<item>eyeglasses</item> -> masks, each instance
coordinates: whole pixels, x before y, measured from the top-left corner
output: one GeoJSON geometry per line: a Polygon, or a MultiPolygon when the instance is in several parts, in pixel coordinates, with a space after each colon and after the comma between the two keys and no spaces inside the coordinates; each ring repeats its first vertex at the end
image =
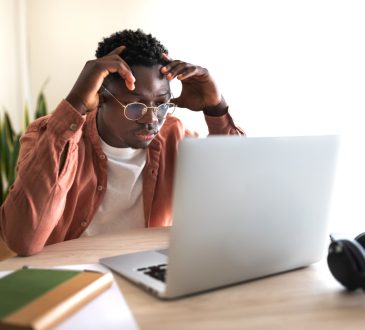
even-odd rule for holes
{"type": "Polygon", "coordinates": [[[156,107],[149,107],[143,103],[137,102],[133,102],[126,105],[122,104],[106,87],[102,85],[102,88],[119,104],[124,108],[124,113],[125,117],[129,120],[135,121],[140,119],[147,113],[148,109],[152,109],[154,113],[159,121],[165,119],[168,114],[172,114],[175,110],[176,106],[174,103],[169,102],[160,104],[156,107]]]}

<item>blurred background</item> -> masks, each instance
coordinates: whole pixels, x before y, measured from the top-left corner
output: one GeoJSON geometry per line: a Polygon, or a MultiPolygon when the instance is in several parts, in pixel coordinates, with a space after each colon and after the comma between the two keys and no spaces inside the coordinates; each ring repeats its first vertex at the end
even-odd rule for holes
{"type": "MultiPolygon", "coordinates": [[[[169,49],[169,56],[209,68],[230,106],[230,111],[236,123],[244,129],[249,137],[260,136],[339,134],[342,139],[330,218],[330,230],[352,236],[365,230],[365,140],[364,136],[365,84],[365,1],[312,0],[300,1],[278,0],[274,1],[264,0],[247,1],[227,0],[222,1],[132,0],[0,0],[0,111],[9,110],[16,129],[21,127],[23,110],[25,102],[33,109],[39,92],[46,81],[44,91],[50,112],[68,94],[86,61],[93,58],[98,42],[118,30],[140,28],[156,37],[169,49]]],[[[178,109],[177,114],[192,128],[205,136],[206,128],[202,115],[191,113],[184,109],[178,109]]],[[[180,87],[179,82],[173,82],[173,93],[179,95],[180,87]]]]}

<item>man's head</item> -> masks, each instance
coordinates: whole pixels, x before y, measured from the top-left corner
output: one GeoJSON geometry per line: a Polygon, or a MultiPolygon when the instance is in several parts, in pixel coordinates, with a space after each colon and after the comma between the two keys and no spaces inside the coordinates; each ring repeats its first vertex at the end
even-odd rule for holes
{"type": "Polygon", "coordinates": [[[124,109],[126,105],[134,102],[144,103],[147,107],[155,107],[170,100],[171,94],[169,82],[166,78],[160,71],[161,67],[168,63],[162,58],[162,53],[167,53],[167,49],[156,39],[149,34],[146,34],[140,30],[135,31],[129,30],[125,30],[120,32],[115,33],[109,37],[105,38],[100,42],[95,57],[100,58],[106,56],[116,48],[122,45],[126,47],[120,55],[120,56],[129,66],[136,80],[134,90],[129,90],[118,73],[111,74],[105,79],[103,84],[107,90],[101,90],[100,105],[97,124],[102,138],[109,144],[116,147],[146,148],[158,132],[163,123],[162,119],[157,117],[151,108],[149,108],[144,116],[137,120],[129,120],[124,114],[124,109]]]}

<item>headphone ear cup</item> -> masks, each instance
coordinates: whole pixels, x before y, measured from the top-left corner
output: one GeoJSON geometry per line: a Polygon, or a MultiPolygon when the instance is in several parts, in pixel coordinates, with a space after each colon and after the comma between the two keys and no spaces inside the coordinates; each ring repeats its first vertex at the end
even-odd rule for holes
{"type": "Polygon", "coordinates": [[[355,240],[361,245],[364,250],[365,248],[365,233],[362,233],[355,237],[355,240]]]}
{"type": "Polygon", "coordinates": [[[349,290],[354,290],[358,288],[362,288],[364,286],[365,264],[365,254],[361,245],[356,241],[344,240],[333,241],[330,245],[327,260],[329,268],[332,274],[336,279],[340,283],[349,290]]]}

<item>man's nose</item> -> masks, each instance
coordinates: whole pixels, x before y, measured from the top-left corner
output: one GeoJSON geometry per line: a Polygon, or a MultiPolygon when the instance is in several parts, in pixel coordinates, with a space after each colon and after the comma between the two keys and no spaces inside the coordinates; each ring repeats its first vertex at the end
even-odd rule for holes
{"type": "Polygon", "coordinates": [[[139,120],[139,122],[144,123],[157,123],[158,121],[158,119],[153,108],[151,107],[149,107],[146,112],[144,116],[139,120]]]}

